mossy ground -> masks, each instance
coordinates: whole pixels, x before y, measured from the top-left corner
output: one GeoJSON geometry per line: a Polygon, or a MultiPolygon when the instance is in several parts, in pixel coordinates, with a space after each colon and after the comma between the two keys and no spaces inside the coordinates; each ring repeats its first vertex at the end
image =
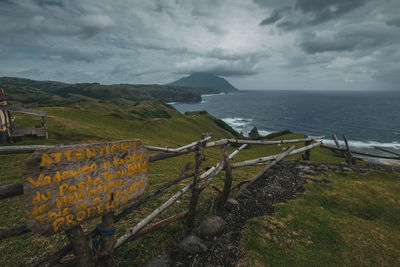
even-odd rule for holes
{"type": "Polygon", "coordinates": [[[307,184],[305,193],[297,195],[297,199],[277,205],[274,217],[266,216],[252,219],[247,223],[243,232],[242,243],[246,256],[241,262],[241,266],[398,266],[400,262],[400,190],[400,174],[372,171],[364,174],[356,173],[337,173],[327,172],[322,176],[332,182],[328,184],[318,183],[307,184]]]}
{"type": "MultiPolygon", "coordinates": [[[[47,124],[49,128],[49,139],[25,139],[17,144],[61,144],[105,142],[115,140],[124,140],[138,138],[148,145],[178,147],[200,139],[201,134],[205,132],[213,133],[213,140],[228,137],[232,137],[232,133],[218,126],[215,122],[215,118],[207,114],[186,116],[180,114],[159,102],[144,102],[128,106],[92,100],[87,100],[63,106],[39,108],[48,113],[47,124]]],[[[26,265],[53,253],[65,245],[67,241],[63,234],[47,237],[30,233],[22,236],[0,241],[0,265],[7,266],[26,265]]],[[[182,237],[182,223],[175,223],[156,232],[140,238],[116,251],[116,260],[118,265],[138,266],[152,256],[169,250],[174,242],[182,237]]],[[[149,164],[150,175],[148,192],[177,176],[185,164],[193,161],[193,153],[176,158],[172,158],[149,164]]],[[[122,234],[190,181],[186,180],[172,187],[155,200],[147,203],[117,224],[117,237],[122,234]]],[[[0,230],[20,225],[24,220],[23,195],[1,201],[0,214],[0,230]]],[[[0,155],[0,185],[21,181],[21,165],[30,155],[0,155]]],[[[235,157],[234,161],[240,161],[278,153],[282,150],[282,146],[257,146],[253,145],[245,149],[235,157]]],[[[209,188],[201,194],[199,208],[198,221],[207,216],[210,205],[217,196],[216,190],[209,188]]],[[[340,156],[324,149],[317,148],[312,151],[311,160],[318,162],[339,162],[344,161],[340,156]]],[[[187,209],[190,194],[186,194],[156,220],[165,218],[187,209]]],[[[234,184],[254,176],[263,166],[234,169],[234,184]]],[[[220,148],[206,149],[206,160],[202,166],[212,166],[221,159],[220,148]]],[[[321,235],[321,240],[326,240],[326,252],[334,255],[336,249],[335,232],[325,237],[321,235]]],[[[18,126],[41,124],[37,121],[32,123],[32,116],[16,114],[18,126]]],[[[325,198],[324,192],[336,184],[330,185],[311,185],[307,188],[310,193],[315,191],[325,198]]],[[[249,255],[259,255],[256,248],[253,254],[251,249],[256,243],[244,240],[245,247],[249,255]],[[247,242],[250,248],[246,247],[247,242]]],[[[358,221],[353,220],[351,225],[368,236],[372,228],[357,228],[358,221]]],[[[218,187],[222,188],[224,176],[222,172],[213,183],[218,187]]],[[[291,133],[274,139],[289,139],[302,137],[302,135],[291,133]]],[[[305,198],[301,206],[316,205],[315,200],[311,197],[305,198]]],[[[84,230],[91,230],[99,219],[83,224],[84,230]]],[[[284,251],[277,246],[275,254],[284,257],[284,251]]],[[[397,180],[393,177],[387,181],[388,189],[395,190],[389,185],[397,180]]],[[[324,229],[324,220],[318,219],[315,223],[323,223],[315,229],[324,229]]],[[[336,220],[342,220],[344,215],[335,211],[336,220]]],[[[338,176],[338,181],[345,181],[355,179],[338,176]]],[[[307,214],[305,210],[303,215],[292,215],[303,219],[307,214]]],[[[341,239],[352,240],[352,236],[344,237],[340,234],[341,239]]],[[[398,204],[398,196],[393,195],[394,202],[398,204]]],[[[260,257],[255,262],[263,262],[264,258],[260,257]]],[[[381,187],[384,194],[392,191],[385,192],[386,187],[381,187]]],[[[368,187],[362,187],[361,194],[364,189],[368,192],[368,187]]],[[[385,240],[390,237],[383,232],[385,240]]],[[[335,180],[336,175],[332,174],[331,180],[335,180]]],[[[288,203],[287,210],[293,205],[288,203]]],[[[299,158],[299,154],[290,158],[299,158]]],[[[307,253],[301,257],[308,258],[307,253]]],[[[351,186],[348,195],[351,197],[351,186]]],[[[311,214],[315,213],[310,206],[311,214]]],[[[392,217],[390,212],[386,217],[392,217]]],[[[250,223],[249,230],[253,229],[250,223]]],[[[231,152],[236,148],[231,147],[231,152]]],[[[297,144],[298,147],[305,144],[297,144]]],[[[393,243],[387,242],[387,246],[393,243]]]]}

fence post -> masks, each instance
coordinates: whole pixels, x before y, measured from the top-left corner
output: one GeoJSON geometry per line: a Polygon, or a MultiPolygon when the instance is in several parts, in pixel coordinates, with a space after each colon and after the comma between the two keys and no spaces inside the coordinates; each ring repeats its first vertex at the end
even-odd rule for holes
{"type": "Polygon", "coordinates": [[[351,151],[349,147],[347,139],[345,135],[343,133],[343,138],[346,146],[348,158],[347,157],[347,161],[349,165],[356,164],[356,162],[355,158],[353,158],[351,151]]]}
{"type": "Polygon", "coordinates": [[[110,212],[102,216],[102,224],[97,227],[101,235],[101,241],[100,260],[99,264],[102,266],[107,267],[113,266],[115,265],[114,260],[114,235],[115,231],[114,224],[114,212],[110,212]]]}
{"type": "Polygon", "coordinates": [[[232,170],[229,161],[229,144],[222,146],[222,151],[224,168],[225,172],[225,177],[223,190],[218,201],[218,203],[217,207],[219,208],[223,206],[229,197],[229,196],[231,192],[231,187],[233,178],[232,175],[232,170]]]}
{"type": "MultiPolygon", "coordinates": [[[[205,143],[206,142],[202,142],[197,144],[197,148],[195,152],[195,169],[192,188],[192,193],[190,201],[189,206],[188,214],[186,220],[186,230],[189,231],[194,227],[194,221],[195,221],[197,205],[199,196],[201,191],[199,188],[199,183],[200,171],[203,154],[205,143]]],[[[201,139],[204,139],[203,134],[201,139]]]]}
{"type": "MultiPolygon", "coordinates": [[[[306,150],[302,156],[302,159],[305,160],[309,161],[310,160],[310,156],[311,150],[306,150]]],[[[311,141],[306,141],[305,144],[305,146],[307,146],[311,144],[313,142],[311,141]]],[[[306,138],[308,138],[308,136],[306,135],[303,136],[306,138]]]]}
{"type": "Polygon", "coordinates": [[[68,238],[72,245],[74,253],[77,259],[77,265],[80,266],[95,266],[93,255],[90,249],[89,244],[89,240],[86,236],[80,225],[78,225],[66,231],[65,232],[68,238]]]}

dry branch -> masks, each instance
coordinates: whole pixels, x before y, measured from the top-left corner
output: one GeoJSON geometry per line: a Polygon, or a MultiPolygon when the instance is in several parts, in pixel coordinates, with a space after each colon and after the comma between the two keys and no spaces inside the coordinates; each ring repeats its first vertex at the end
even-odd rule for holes
{"type": "Polygon", "coordinates": [[[128,242],[135,240],[140,237],[146,234],[148,234],[165,226],[172,223],[184,218],[188,213],[188,211],[184,211],[184,212],[178,214],[157,222],[144,228],[128,239],[127,243],[128,242]]]}
{"type": "Polygon", "coordinates": [[[170,152],[174,153],[179,152],[181,152],[194,146],[195,146],[200,143],[203,143],[211,139],[211,136],[209,136],[204,138],[199,141],[194,142],[181,147],[175,149],[158,147],[154,146],[145,146],[147,149],[157,151],[170,152]]]}
{"type": "Polygon", "coordinates": [[[379,147],[375,146],[374,148],[378,150],[380,150],[384,152],[392,154],[397,156],[400,157],[400,154],[386,149],[379,147]]]}
{"type": "MultiPolygon", "coordinates": [[[[374,154],[370,153],[357,151],[355,150],[351,150],[351,153],[355,154],[360,155],[371,157],[379,158],[388,159],[400,160],[400,157],[387,156],[374,154]]],[[[326,148],[332,150],[338,151],[342,151],[346,152],[348,150],[343,148],[338,148],[333,146],[322,144],[321,145],[322,148],[326,148]]]]}
{"type": "MultiPolygon", "coordinates": [[[[280,154],[276,154],[278,155],[274,155],[260,158],[231,164],[231,167],[234,168],[242,167],[247,166],[254,165],[265,162],[266,161],[272,160],[276,160],[280,154]]],[[[310,145],[297,149],[294,150],[290,152],[289,156],[300,153],[318,146],[322,144],[319,142],[317,142],[310,145]]]]}
{"type": "Polygon", "coordinates": [[[232,144],[251,144],[268,145],[281,144],[296,143],[301,142],[314,141],[316,140],[325,138],[325,136],[320,136],[319,137],[305,138],[299,139],[279,140],[275,141],[271,141],[251,140],[246,140],[232,139],[228,139],[228,142],[232,144]]]}
{"type": "Polygon", "coordinates": [[[31,232],[31,230],[27,227],[26,223],[22,223],[21,225],[16,227],[4,230],[0,232],[0,240],[4,239],[21,235],[27,233],[31,232]]]}
{"type": "Polygon", "coordinates": [[[343,138],[346,146],[347,154],[347,158],[348,164],[355,164],[356,162],[352,155],[347,139],[345,135],[343,133],[343,138]]]}

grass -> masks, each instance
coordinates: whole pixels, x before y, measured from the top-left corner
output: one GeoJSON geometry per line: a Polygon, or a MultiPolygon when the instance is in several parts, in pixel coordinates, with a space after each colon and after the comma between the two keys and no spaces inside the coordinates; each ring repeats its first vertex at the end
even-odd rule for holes
{"type": "Polygon", "coordinates": [[[305,194],[299,194],[297,199],[276,206],[276,213],[274,217],[267,216],[255,218],[248,222],[243,232],[242,245],[247,257],[240,262],[244,266],[376,266],[398,266],[400,259],[400,227],[398,223],[400,219],[400,174],[373,171],[364,174],[327,172],[323,177],[333,182],[329,184],[313,183],[307,185],[305,194]]]}
{"type": "MultiPolygon", "coordinates": [[[[42,144],[61,144],[105,142],[115,140],[124,140],[138,138],[148,145],[178,147],[200,139],[200,135],[205,132],[213,133],[213,140],[234,136],[232,131],[215,123],[215,118],[206,113],[185,116],[180,114],[169,106],[157,101],[138,102],[133,105],[119,105],[112,103],[88,98],[82,101],[59,106],[37,108],[48,113],[47,124],[49,128],[49,139],[25,139],[17,145],[42,144]]],[[[64,234],[59,234],[48,237],[30,233],[22,236],[0,241],[0,266],[13,266],[26,265],[53,253],[68,243],[64,234]]],[[[168,251],[174,243],[182,237],[182,223],[175,223],[160,230],[130,243],[116,251],[116,260],[118,265],[139,265],[151,257],[164,251],[168,251]]],[[[176,158],[172,158],[149,164],[149,192],[167,181],[177,177],[184,165],[188,162],[193,162],[193,153],[176,158]]],[[[187,179],[172,187],[155,200],[147,203],[117,224],[117,237],[124,233],[189,182],[187,179]]],[[[0,211],[0,230],[20,225],[25,220],[23,196],[1,200],[0,211]]],[[[21,181],[21,165],[30,155],[2,155],[0,159],[0,184],[6,184],[21,181]]],[[[252,145],[245,149],[237,155],[233,161],[240,161],[278,153],[282,150],[283,146],[260,146],[252,145]]],[[[211,203],[217,196],[216,191],[208,188],[201,195],[197,223],[208,216],[208,210],[211,203]]],[[[344,160],[339,155],[326,150],[316,148],[311,153],[311,159],[318,162],[339,162],[344,160]]],[[[190,195],[186,194],[156,220],[165,218],[187,209],[190,195]]],[[[234,169],[233,175],[235,184],[244,179],[252,178],[263,166],[234,169]]],[[[206,160],[202,166],[214,166],[221,158],[221,152],[219,148],[212,148],[205,151],[206,160]]],[[[38,124],[32,121],[32,116],[16,114],[17,125],[22,127],[38,124]]],[[[285,132],[274,136],[270,136],[270,140],[302,138],[301,134],[285,132]]],[[[222,189],[224,176],[222,172],[216,179],[213,184],[222,189]]],[[[83,225],[86,231],[93,229],[94,225],[100,221],[99,218],[83,225]]],[[[289,158],[298,159],[300,154],[289,158]]],[[[297,143],[298,147],[305,145],[297,143]]],[[[236,148],[230,147],[231,152],[236,148]]]]}

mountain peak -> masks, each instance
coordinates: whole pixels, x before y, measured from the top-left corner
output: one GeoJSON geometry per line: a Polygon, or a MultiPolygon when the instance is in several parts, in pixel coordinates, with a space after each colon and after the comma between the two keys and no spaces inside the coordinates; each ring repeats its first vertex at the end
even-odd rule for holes
{"type": "Polygon", "coordinates": [[[211,73],[205,72],[197,72],[185,77],[180,79],[167,85],[176,86],[190,87],[199,88],[210,88],[217,89],[223,92],[237,91],[238,89],[234,87],[225,79],[217,76],[211,73]]]}

